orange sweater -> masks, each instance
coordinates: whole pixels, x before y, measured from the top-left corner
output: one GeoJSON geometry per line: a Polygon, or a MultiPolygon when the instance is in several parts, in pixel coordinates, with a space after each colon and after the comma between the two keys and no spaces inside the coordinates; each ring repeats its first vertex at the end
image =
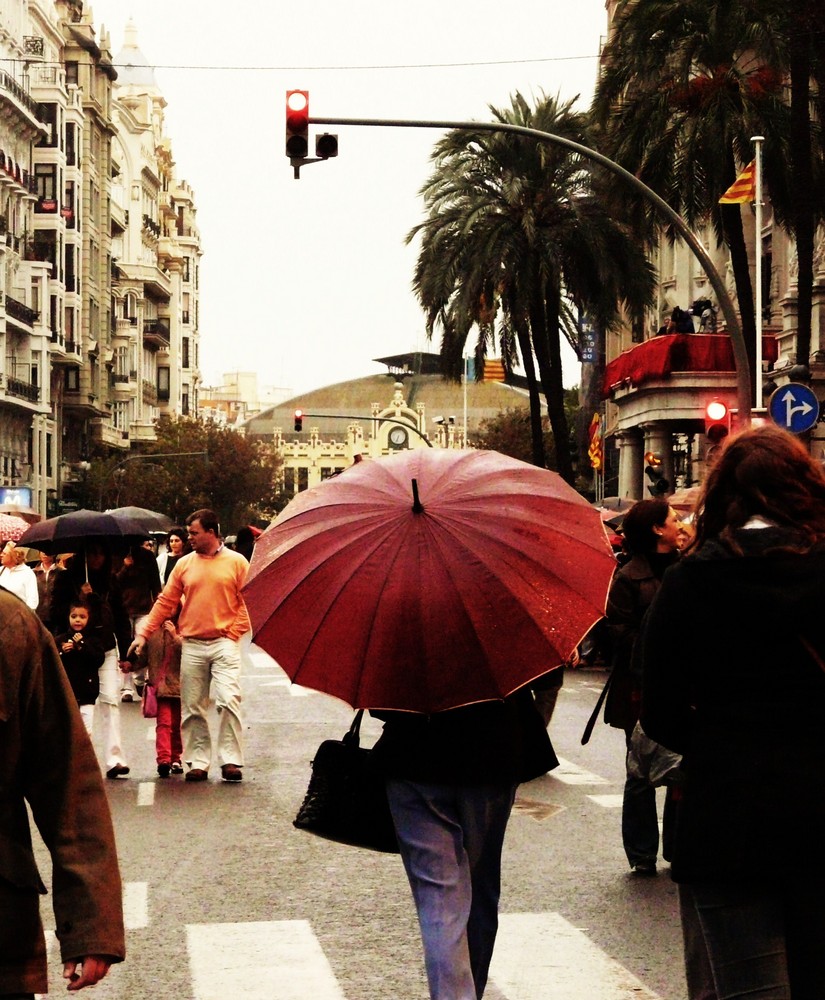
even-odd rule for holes
{"type": "Polygon", "coordinates": [[[179,634],[184,638],[212,639],[222,637],[238,640],[250,629],[251,624],[241,591],[246,579],[248,564],[244,557],[224,546],[213,556],[204,556],[194,552],[187,554],[176,563],[164,588],[146,619],[136,631],[139,636],[146,639],[168,618],[172,618],[181,603],[181,611],[177,624],[179,634]]]}

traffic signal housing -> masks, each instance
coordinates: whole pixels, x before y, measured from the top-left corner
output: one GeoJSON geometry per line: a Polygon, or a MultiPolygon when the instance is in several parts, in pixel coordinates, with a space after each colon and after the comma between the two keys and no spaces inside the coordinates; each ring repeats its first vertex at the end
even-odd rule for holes
{"type": "Polygon", "coordinates": [[[670,492],[670,481],[662,476],[662,460],[660,456],[652,452],[645,453],[645,474],[650,482],[648,490],[652,497],[662,497],[666,495],[670,492]]]}
{"type": "Polygon", "coordinates": [[[705,434],[709,442],[713,445],[718,445],[730,434],[731,424],[731,414],[730,409],[726,403],[718,398],[714,398],[706,404],[704,416],[705,424],[705,434]]]}
{"type": "Polygon", "coordinates": [[[294,432],[301,432],[303,424],[303,411],[300,409],[295,409],[294,414],[294,432]]]}
{"type": "Polygon", "coordinates": [[[286,92],[286,126],[285,149],[286,155],[292,159],[301,159],[306,157],[308,152],[309,132],[309,110],[308,91],[302,90],[291,90],[286,92]]]}
{"type": "Polygon", "coordinates": [[[338,135],[327,133],[323,133],[315,137],[315,155],[323,160],[338,156],[338,135]]]}

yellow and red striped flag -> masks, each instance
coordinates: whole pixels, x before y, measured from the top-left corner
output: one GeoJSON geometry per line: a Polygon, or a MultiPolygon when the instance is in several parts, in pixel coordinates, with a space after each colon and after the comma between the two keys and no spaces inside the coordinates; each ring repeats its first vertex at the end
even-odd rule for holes
{"type": "Polygon", "coordinates": [[[497,359],[485,358],[483,372],[483,381],[488,382],[494,381],[497,382],[505,382],[505,371],[502,359],[497,359]]]}
{"type": "Polygon", "coordinates": [[[589,434],[589,445],[588,454],[591,466],[595,470],[599,470],[603,463],[604,458],[603,445],[603,435],[601,418],[599,413],[595,413],[590,423],[588,434],[589,434]]]}
{"type": "Polygon", "coordinates": [[[740,204],[754,201],[756,196],[756,161],[752,160],[737,177],[735,181],[719,199],[719,204],[740,204]]]}

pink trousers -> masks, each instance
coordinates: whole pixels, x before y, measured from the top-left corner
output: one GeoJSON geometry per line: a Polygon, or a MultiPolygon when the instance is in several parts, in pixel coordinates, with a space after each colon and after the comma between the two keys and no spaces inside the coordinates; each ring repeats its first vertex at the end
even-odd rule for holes
{"type": "Polygon", "coordinates": [[[170,764],[176,761],[180,761],[182,754],[181,727],[181,699],[161,697],[157,699],[158,707],[156,722],[156,755],[158,764],[170,764]]]}

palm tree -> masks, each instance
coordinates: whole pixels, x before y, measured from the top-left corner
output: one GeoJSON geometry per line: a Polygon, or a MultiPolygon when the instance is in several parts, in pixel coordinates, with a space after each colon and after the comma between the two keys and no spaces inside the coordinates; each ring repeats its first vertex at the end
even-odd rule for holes
{"type": "MultiPolygon", "coordinates": [[[[575,311],[585,312],[600,330],[618,321],[621,303],[638,313],[651,301],[654,276],[637,241],[598,198],[598,181],[585,158],[554,145],[513,133],[463,130],[450,131],[437,143],[431,158],[436,167],[422,190],[428,217],[411,231],[407,241],[422,238],[412,285],[427,315],[428,334],[441,327],[441,352],[446,375],[459,374],[470,329],[477,327],[476,356],[481,362],[498,337],[501,355],[508,372],[521,360],[530,390],[533,462],[546,465],[542,440],[540,394],[544,395],[556,449],[557,470],[569,483],[574,479],[570,440],[565,408],[561,361],[561,335],[578,348],[574,325],[575,311]]],[[[567,104],[542,95],[534,110],[518,92],[507,109],[490,108],[495,121],[552,133],[588,146],[587,118],[567,104]]]]}
{"type": "MultiPolygon", "coordinates": [[[[814,231],[822,208],[817,208],[812,160],[811,108],[807,92],[795,100],[795,112],[787,104],[783,75],[790,64],[789,31],[803,14],[786,0],[735,0],[721,4],[713,0],[620,0],[614,23],[614,33],[603,54],[604,69],[593,104],[593,115],[603,135],[603,149],[653,188],[695,227],[710,221],[719,240],[728,246],[743,329],[755,384],[755,321],[753,295],[740,206],[717,203],[740,169],[753,158],[751,136],[765,136],[765,177],[776,219],[797,233],[799,264],[800,341],[807,361],[810,339],[810,311],[814,231]]],[[[822,15],[818,0],[803,0],[811,22],[820,21],[819,50],[806,35],[807,69],[796,68],[799,90],[807,88],[810,70],[822,65],[822,15]]],[[[792,36],[800,44],[802,32],[792,36]]]]}

